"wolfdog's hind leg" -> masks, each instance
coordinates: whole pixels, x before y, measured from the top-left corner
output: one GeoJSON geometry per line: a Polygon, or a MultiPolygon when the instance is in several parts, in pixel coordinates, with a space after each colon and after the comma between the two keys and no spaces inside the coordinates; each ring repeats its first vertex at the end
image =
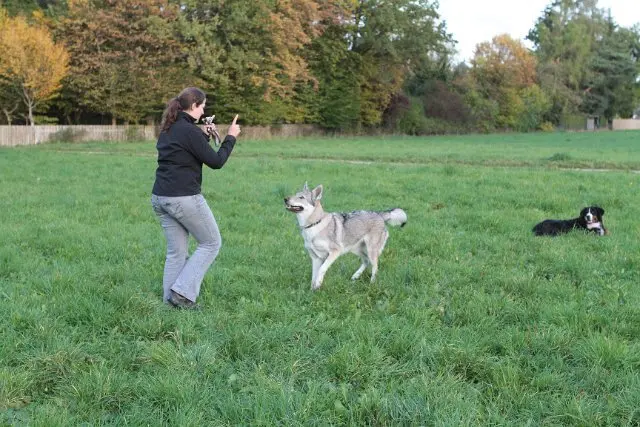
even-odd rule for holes
{"type": "Polygon", "coordinates": [[[371,267],[371,277],[370,281],[372,284],[375,280],[378,268],[378,260],[380,251],[376,246],[376,248],[369,246],[368,248],[367,246],[368,260],[371,267]]]}
{"type": "Polygon", "coordinates": [[[376,256],[376,259],[372,260],[371,261],[371,278],[370,282],[373,283],[375,280],[378,268],[378,260],[376,256]]]}
{"type": "Polygon", "coordinates": [[[351,280],[355,281],[355,280],[359,279],[361,275],[365,270],[369,264],[368,259],[365,254],[361,254],[360,257],[362,261],[361,265],[356,272],[352,275],[351,280]]]}
{"type": "Polygon", "coordinates": [[[367,252],[369,261],[371,265],[371,283],[374,283],[377,273],[379,256],[381,255],[386,243],[388,237],[388,233],[386,229],[385,229],[376,242],[370,242],[367,248],[367,252]]]}

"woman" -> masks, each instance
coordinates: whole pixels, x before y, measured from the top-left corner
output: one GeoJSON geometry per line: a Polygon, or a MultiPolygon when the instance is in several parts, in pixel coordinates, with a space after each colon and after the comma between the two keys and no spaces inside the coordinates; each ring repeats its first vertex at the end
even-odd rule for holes
{"type": "Polygon", "coordinates": [[[209,145],[210,134],[215,130],[215,125],[205,126],[206,134],[195,123],[203,116],[206,103],[206,95],[199,88],[191,87],[183,90],[177,97],[170,100],[163,114],[160,134],[157,142],[158,164],[155,181],[152,192],[152,206],[160,220],[167,242],[167,250],[163,277],[164,301],[178,308],[197,309],[196,301],[205,274],[215,259],[221,247],[221,236],[215,219],[201,192],[203,163],[214,170],[222,168],[231,154],[240,130],[236,115],[221,146],[217,152],[209,145]],[[190,233],[198,243],[196,250],[188,257],[188,239],[190,233]]]}

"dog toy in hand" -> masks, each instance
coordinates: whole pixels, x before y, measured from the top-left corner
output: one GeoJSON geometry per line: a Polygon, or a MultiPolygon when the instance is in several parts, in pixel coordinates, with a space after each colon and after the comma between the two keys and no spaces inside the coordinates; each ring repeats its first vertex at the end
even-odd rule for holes
{"type": "Polygon", "coordinates": [[[214,143],[216,147],[220,146],[221,142],[221,139],[213,121],[215,117],[215,115],[211,115],[213,116],[203,117],[203,122],[206,128],[208,134],[214,138],[214,143]]]}

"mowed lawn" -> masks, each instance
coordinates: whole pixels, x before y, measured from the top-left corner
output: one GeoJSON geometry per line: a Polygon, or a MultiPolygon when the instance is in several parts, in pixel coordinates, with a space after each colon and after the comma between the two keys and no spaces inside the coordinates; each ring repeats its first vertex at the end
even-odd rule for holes
{"type": "Polygon", "coordinates": [[[221,229],[224,247],[202,286],[200,312],[175,311],[161,303],[165,239],[149,204],[156,163],[154,143],[110,144],[58,144],[0,150],[0,425],[59,426],[73,425],[288,426],[365,425],[512,426],[640,426],[640,273],[640,132],[460,136],[424,138],[333,138],[298,140],[240,141],[224,170],[205,172],[203,190],[221,229]],[[310,291],[311,266],[293,215],[283,209],[282,198],[300,189],[305,182],[324,185],[323,205],[328,212],[403,207],[410,218],[404,229],[392,228],[376,282],[370,285],[367,272],[357,283],[348,280],[360,263],[354,255],[344,255],[331,267],[319,292],[310,291]],[[595,204],[604,207],[608,237],[576,232],[557,238],[534,237],[529,230],[542,218],[575,218],[582,207],[595,204]]]}

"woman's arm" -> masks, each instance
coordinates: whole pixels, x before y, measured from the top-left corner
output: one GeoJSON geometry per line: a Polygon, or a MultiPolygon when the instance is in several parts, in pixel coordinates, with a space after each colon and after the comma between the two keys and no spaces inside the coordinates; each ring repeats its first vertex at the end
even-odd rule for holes
{"type": "Polygon", "coordinates": [[[230,135],[227,135],[221,145],[217,152],[210,146],[208,136],[202,132],[198,127],[192,134],[190,140],[191,151],[196,158],[204,164],[213,169],[219,169],[223,167],[230,155],[234,147],[236,140],[236,138],[230,135]]]}

